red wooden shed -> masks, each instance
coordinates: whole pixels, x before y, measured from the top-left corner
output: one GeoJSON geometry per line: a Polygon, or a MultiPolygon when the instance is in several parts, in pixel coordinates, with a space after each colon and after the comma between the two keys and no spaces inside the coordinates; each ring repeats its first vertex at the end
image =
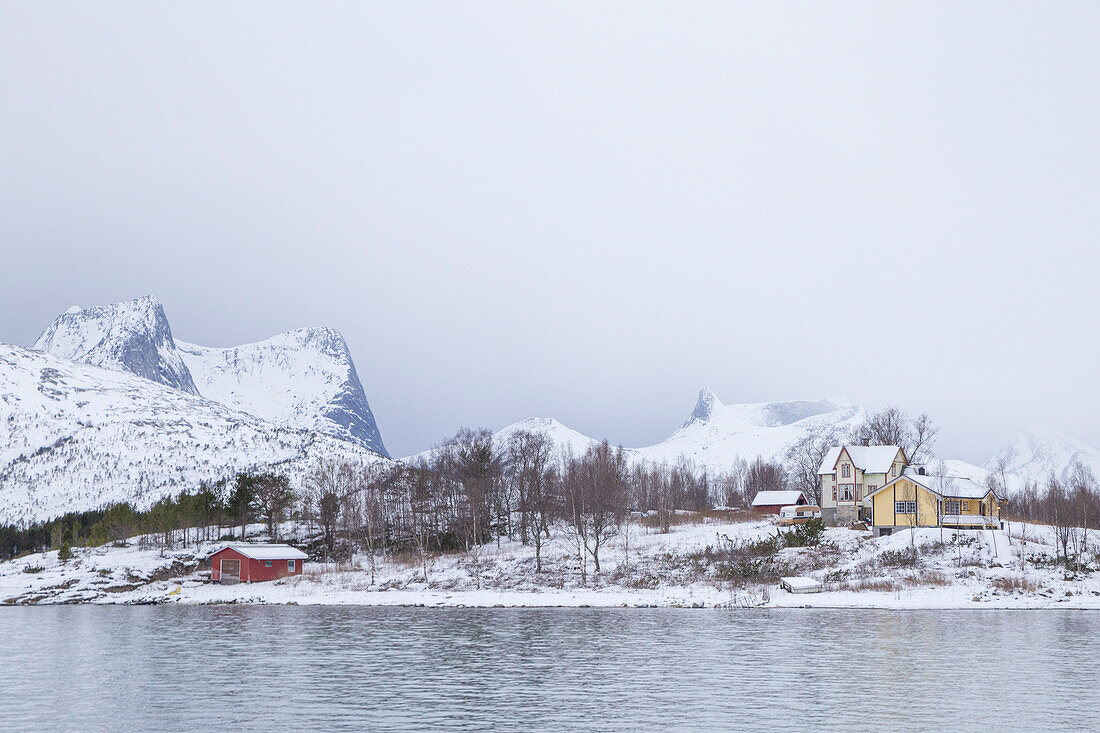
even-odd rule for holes
{"type": "Polygon", "coordinates": [[[240,582],[255,582],[268,581],[283,577],[301,574],[303,562],[307,558],[306,554],[288,545],[282,544],[237,544],[224,547],[211,555],[211,580],[218,583],[229,584],[240,582]]]}

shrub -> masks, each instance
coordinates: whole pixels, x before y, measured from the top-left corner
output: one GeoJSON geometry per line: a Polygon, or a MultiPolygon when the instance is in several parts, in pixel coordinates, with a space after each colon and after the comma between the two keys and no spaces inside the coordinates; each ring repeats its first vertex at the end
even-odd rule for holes
{"type": "Polygon", "coordinates": [[[784,547],[805,547],[819,544],[825,530],[823,519],[810,519],[810,520],[785,532],[779,531],[779,540],[784,547]]]}
{"type": "MultiPolygon", "coordinates": [[[[695,525],[721,523],[744,523],[760,521],[760,516],[749,511],[734,509],[711,509],[700,511],[680,511],[674,512],[667,518],[668,526],[687,525],[695,525]]],[[[661,528],[661,517],[654,511],[637,517],[635,521],[641,526],[652,528],[661,528]]]]}
{"type": "Polygon", "coordinates": [[[889,550],[885,551],[879,556],[878,561],[879,565],[883,567],[912,567],[918,564],[918,555],[916,551],[912,549],[905,549],[901,550],[889,550]]]}
{"type": "Polygon", "coordinates": [[[72,558],[73,553],[71,548],[67,542],[63,542],[59,548],[59,560],[63,562],[67,561],[72,558]]]}
{"type": "Polygon", "coordinates": [[[776,554],[782,545],[781,537],[775,536],[754,540],[748,543],[744,546],[745,554],[751,557],[763,557],[776,554]]]}

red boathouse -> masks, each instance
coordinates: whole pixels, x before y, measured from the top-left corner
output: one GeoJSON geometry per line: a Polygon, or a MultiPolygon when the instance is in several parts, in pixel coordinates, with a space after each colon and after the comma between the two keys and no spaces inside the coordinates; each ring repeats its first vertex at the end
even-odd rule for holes
{"type": "Polygon", "coordinates": [[[258,582],[274,580],[283,577],[301,574],[303,562],[307,558],[306,554],[288,545],[282,544],[238,544],[225,547],[211,555],[211,582],[229,584],[241,582],[258,582]]]}

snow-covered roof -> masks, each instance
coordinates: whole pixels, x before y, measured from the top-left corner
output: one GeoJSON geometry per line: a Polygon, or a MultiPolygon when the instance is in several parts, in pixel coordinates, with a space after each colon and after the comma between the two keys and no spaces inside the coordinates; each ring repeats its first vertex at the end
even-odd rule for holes
{"type": "Polygon", "coordinates": [[[821,582],[813,578],[802,576],[787,576],[780,579],[793,590],[812,590],[821,588],[821,582]]]}
{"type": "Polygon", "coordinates": [[[942,497],[965,499],[982,499],[990,493],[994,493],[988,486],[969,477],[961,476],[921,474],[916,467],[906,467],[901,476],[888,482],[884,486],[868,495],[869,497],[884,490],[903,478],[907,479],[942,497]]]}
{"type": "Polygon", "coordinates": [[[752,501],[752,506],[760,506],[791,505],[797,504],[799,499],[804,498],[802,492],[795,490],[788,490],[786,491],[759,491],[752,501]]]}
{"type": "Polygon", "coordinates": [[[285,544],[233,544],[222,548],[215,553],[231,549],[251,559],[262,560],[304,559],[308,557],[304,552],[285,544]]]}
{"type": "Polygon", "coordinates": [[[892,464],[900,449],[896,445],[878,446],[835,446],[830,448],[823,460],[817,475],[832,474],[842,451],[846,449],[856,467],[866,473],[886,473],[890,471],[892,464]]]}

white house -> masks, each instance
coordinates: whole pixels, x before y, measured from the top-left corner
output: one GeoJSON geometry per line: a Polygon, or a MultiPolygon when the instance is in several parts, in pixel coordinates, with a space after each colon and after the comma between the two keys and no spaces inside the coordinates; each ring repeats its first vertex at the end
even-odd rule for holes
{"type": "Polygon", "coordinates": [[[826,523],[845,525],[864,519],[869,520],[871,505],[867,498],[870,494],[901,475],[908,461],[903,450],[896,445],[878,446],[843,446],[833,446],[826,455],[818,471],[822,498],[822,515],[826,523]]]}

